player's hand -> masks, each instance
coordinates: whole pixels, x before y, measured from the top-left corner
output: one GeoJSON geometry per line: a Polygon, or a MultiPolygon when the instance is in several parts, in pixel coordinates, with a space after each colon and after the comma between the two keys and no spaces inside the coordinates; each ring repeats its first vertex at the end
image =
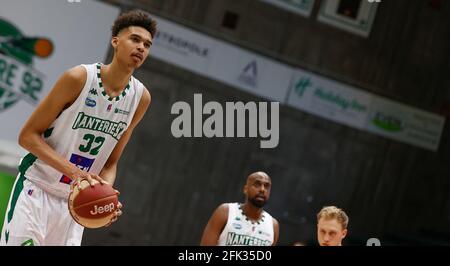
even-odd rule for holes
{"type": "MultiPolygon", "coordinates": [[[[122,213],[121,208],[124,206],[119,202],[118,202],[114,217],[111,219],[110,223],[104,226],[106,227],[110,226],[113,222],[117,221],[118,217],[122,215],[122,213]]],[[[115,190],[117,193],[118,196],[120,193],[119,191],[115,190]]]]}
{"type": "Polygon", "coordinates": [[[95,183],[94,179],[95,180],[103,185],[104,184],[108,184],[108,182],[104,180],[99,176],[98,175],[86,172],[79,169],[79,171],[77,171],[71,175],[73,180],[74,180],[71,185],[71,189],[72,189],[76,186],[79,188],[77,189],[81,189],[81,182],[84,180],[86,180],[92,188],[92,185],[93,187],[95,183]]]}

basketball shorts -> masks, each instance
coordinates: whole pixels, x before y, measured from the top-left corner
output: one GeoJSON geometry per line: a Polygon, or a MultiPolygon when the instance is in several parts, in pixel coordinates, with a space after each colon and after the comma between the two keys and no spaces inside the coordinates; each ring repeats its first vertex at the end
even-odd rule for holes
{"type": "Polygon", "coordinates": [[[73,220],[69,212],[67,199],[56,197],[46,192],[28,180],[23,175],[19,175],[16,180],[11,194],[0,238],[0,245],[17,246],[37,245],[56,246],[80,246],[84,228],[73,220]]]}

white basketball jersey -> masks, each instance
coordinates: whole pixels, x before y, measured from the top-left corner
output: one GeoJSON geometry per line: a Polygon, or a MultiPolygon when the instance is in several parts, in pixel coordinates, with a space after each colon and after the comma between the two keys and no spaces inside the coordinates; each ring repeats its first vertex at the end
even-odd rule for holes
{"type": "Polygon", "coordinates": [[[253,222],[248,219],[241,208],[239,203],[228,203],[228,220],[219,238],[218,245],[221,246],[272,246],[274,239],[273,218],[268,212],[263,211],[261,219],[257,222],[253,222]]]}
{"type": "MultiPolygon", "coordinates": [[[[83,170],[95,174],[99,174],[121,136],[130,124],[141,98],[144,88],[141,82],[132,77],[127,85],[119,96],[112,98],[107,95],[102,84],[100,73],[101,63],[89,65],[81,65],[87,69],[87,80],[80,94],[73,104],[62,112],[43,135],[45,142],[49,145],[59,154],[83,170]]],[[[30,153],[23,158],[19,168],[20,172],[24,173],[25,177],[46,191],[56,196],[67,198],[70,191],[71,179],[59,172],[30,153]]]]}

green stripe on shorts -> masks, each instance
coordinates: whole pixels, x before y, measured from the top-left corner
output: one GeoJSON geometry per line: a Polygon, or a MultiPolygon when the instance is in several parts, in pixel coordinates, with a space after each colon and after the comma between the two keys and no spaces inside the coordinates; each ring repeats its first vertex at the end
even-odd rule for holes
{"type": "Polygon", "coordinates": [[[19,196],[23,189],[23,183],[25,179],[25,175],[21,174],[14,188],[14,189],[11,200],[11,207],[8,213],[7,220],[7,221],[9,224],[12,219],[15,207],[16,204],[19,196]]]}
{"type": "Polygon", "coordinates": [[[28,153],[23,159],[20,165],[19,164],[19,169],[20,175],[14,188],[14,190],[12,194],[11,203],[10,209],[7,215],[7,222],[9,223],[12,219],[15,207],[16,204],[19,196],[23,189],[23,183],[26,178],[25,177],[25,172],[30,168],[32,164],[36,161],[37,157],[30,153],[28,153]]]}

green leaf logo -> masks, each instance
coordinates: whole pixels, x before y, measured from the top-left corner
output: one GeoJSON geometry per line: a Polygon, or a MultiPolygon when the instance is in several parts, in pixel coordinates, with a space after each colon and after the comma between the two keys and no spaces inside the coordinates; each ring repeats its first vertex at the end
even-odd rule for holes
{"type": "Polygon", "coordinates": [[[391,115],[386,115],[379,112],[377,113],[376,113],[372,120],[372,123],[377,127],[385,131],[390,132],[399,132],[403,130],[404,129],[403,124],[401,120],[391,115]]]}

